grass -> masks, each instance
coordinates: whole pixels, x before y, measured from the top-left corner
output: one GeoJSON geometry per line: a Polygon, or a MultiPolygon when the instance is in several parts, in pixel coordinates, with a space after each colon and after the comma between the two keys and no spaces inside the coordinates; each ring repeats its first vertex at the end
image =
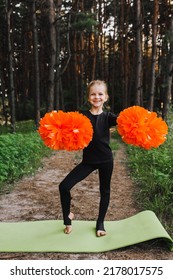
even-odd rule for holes
{"type": "Polygon", "coordinates": [[[0,127],[0,133],[1,131],[0,140],[0,192],[6,190],[8,184],[9,189],[13,183],[17,180],[19,180],[22,176],[32,174],[37,170],[41,163],[41,159],[46,155],[50,154],[50,150],[44,145],[40,137],[35,129],[35,124],[31,121],[24,121],[26,122],[21,122],[16,125],[16,133],[14,134],[9,133],[9,128],[0,127]]]}
{"type": "Polygon", "coordinates": [[[154,211],[158,217],[171,234],[173,234],[173,169],[173,147],[172,143],[173,139],[173,134],[171,130],[170,131],[167,140],[163,145],[156,149],[146,150],[136,147],[128,145],[127,148],[128,159],[128,163],[131,173],[131,175],[137,187],[136,194],[136,201],[141,209],[144,210],[148,209],[154,211]]]}
{"type": "MultiPolygon", "coordinates": [[[[17,122],[15,127],[16,131],[16,133],[27,133],[36,131],[36,127],[35,126],[34,121],[30,120],[28,121],[23,121],[17,122]]],[[[11,133],[11,129],[10,125],[6,126],[4,125],[0,125],[0,135],[8,135],[6,134],[11,133]]]]}
{"type": "Polygon", "coordinates": [[[115,153],[115,151],[119,149],[119,141],[120,137],[116,131],[112,131],[111,133],[110,146],[113,152],[114,155],[115,153]]]}

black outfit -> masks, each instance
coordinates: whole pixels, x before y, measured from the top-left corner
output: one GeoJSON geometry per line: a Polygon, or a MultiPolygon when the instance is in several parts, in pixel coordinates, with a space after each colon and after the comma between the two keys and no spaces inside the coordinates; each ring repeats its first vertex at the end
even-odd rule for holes
{"type": "Polygon", "coordinates": [[[64,222],[65,225],[70,225],[71,221],[68,216],[70,212],[70,204],[71,198],[70,191],[73,186],[88,176],[92,172],[97,169],[99,170],[100,192],[101,197],[100,200],[99,213],[97,221],[96,230],[104,230],[103,222],[109,205],[110,195],[110,184],[113,167],[113,158],[111,149],[109,145],[110,138],[110,134],[109,130],[111,126],[116,126],[116,115],[109,112],[103,112],[98,115],[94,115],[89,111],[82,111],[81,113],[88,117],[92,124],[94,132],[92,141],[89,144],[83,151],[83,157],[82,162],[73,169],[60,184],[59,188],[63,214],[64,222]]]}

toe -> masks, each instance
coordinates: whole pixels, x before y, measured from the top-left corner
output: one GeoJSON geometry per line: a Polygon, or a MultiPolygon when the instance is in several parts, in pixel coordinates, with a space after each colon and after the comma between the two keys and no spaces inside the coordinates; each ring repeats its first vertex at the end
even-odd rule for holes
{"type": "Polygon", "coordinates": [[[101,237],[106,235],[106,231],[99,230],[98,229],[96,233],[97,237],[101,237]]]}

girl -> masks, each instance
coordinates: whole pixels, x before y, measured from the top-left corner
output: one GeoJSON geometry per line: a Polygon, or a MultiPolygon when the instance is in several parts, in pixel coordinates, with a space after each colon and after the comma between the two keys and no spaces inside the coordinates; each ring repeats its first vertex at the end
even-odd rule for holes
{"type": "Polygon", "coordinates": [[[87,111],[82,111],[83,114],[89,118],[92,124],[94,132],[92,141],[89,144],[83,151],[83,157],[82,162],[71,171],[64,180],[60,183],[59,188],[63,214],[64,223],[65,227],[64,232],[67,234],[71,233],[72,229],[72,219],[74,218],[74,214],[70,210],[70,204],[71,198],[70,191],[73,186],[88,176],[92,172],[98,168],[99,173],[100,191],[100,201],[98,218],[96,224],[96,234],[98,237],[106,235],[106,232],[104,226],[104,219],[109,205],[110,195],[110,184],[113,167],[113,159],[112,152],[109,146],[110,135],[109,134],[109,128],[116,125],[116,115],[109,112],[104,112],[103,109],[104,104],[108,99],[107,86],[105,82],[98,80],[94,80],[88,85],[87,92],[88,96],[88,100],[91,106],[91,109],[87,111]]]}

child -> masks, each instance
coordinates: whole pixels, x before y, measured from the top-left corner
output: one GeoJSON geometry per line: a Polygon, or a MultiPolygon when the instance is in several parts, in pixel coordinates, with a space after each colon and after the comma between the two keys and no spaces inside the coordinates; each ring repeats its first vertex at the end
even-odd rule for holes
{"type": "Polygon", "coordinates": [[[105,82],[98,80],[93,80],[88,86],[87,92],[88,96],[88,100],[91,106],[91,109],[87,111],[82,111],[83,114],[89,118],[92,124],[94,132],[92,141],[89,144],[83,151],[83,157],[82,162],[73,169],[60,184],[59,188],[63,214],[65,228],[64,231],[67,234],[71,233],[72,229],[72,219],[74,218],[74,214],[70,210],[70,204],[71,198],[70,191],[73,186],[88,176],[92,172],[98,168],[99,173],[100,189],[100,199],[99,212],[97,221],[96,226],[96,234],[98,237],[106,235],[106,232],[104,226],[104,219],[109,205],[110,195],[110,185],[111,177],[113,169],[113,159],[112,152],[109,146],[110,135],[109,134],[109,128],[116,125],[116,115],[109,112],[103,112],[103,105],[108,99],[107,86],[105,82]]]}

